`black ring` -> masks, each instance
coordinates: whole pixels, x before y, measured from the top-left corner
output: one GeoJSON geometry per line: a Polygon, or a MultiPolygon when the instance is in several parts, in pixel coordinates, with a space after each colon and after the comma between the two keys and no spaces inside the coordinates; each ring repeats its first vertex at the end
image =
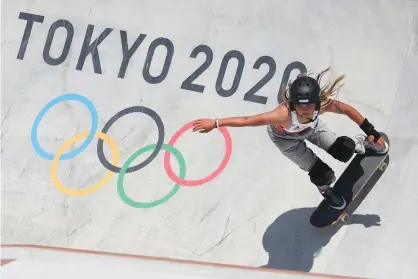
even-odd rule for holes
{"type": "MultiPolygon", "coordinates": [[[[112,125],[120,118],[130,113],[138,112],[143,113],[149,116],[156,122],[158,130],[158,138],[156,146],[154,150],[146,160],[139,164],[131,167],[127,169],[126,173],[128,173],[139,170],[147,165],[157,156],[163,145],[165,133],[164,130],[164,125],[160,117],[156,112],[149,108],[141,106],[133,106],[125,109],[119,112],[110,119],[105,125],[101,132],[106,134],[112,125]]],[[[106,158],[103,151],[103,140],[99,138],[97,148],[97,153],[100,161],[104,167],[113,172],[118,173],[120,172],[121,168],[115,166],[110,163],[106,158]]]]}

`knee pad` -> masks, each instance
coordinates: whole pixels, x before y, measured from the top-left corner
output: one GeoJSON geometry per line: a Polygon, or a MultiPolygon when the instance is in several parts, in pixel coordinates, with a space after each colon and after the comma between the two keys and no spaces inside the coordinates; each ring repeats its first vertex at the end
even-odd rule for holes
{"type": "Polygon", "coordinates": [[[337,139],[334,143],[327,151],[328,153],[336,159],[342,162],[346,162],[350,160],[355,151],[355,144],[354,140],[350,138],[345,136],[342,136],[337,138],[337,139]]]}
{"type": "Polygon", "coordinates": [[[334,176],[334,171],[325,163],[319,158],[318,157],[315,163],[312,167],[308,174],[312,183],[319,187],[323,186],[328,185],[334,176]]]}

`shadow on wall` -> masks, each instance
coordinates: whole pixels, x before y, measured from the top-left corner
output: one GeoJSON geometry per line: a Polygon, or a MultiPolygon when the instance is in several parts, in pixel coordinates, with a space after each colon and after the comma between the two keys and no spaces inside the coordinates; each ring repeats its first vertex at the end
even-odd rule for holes
{"type": "MultiPolygon", "coordinates": [[[[314,258],[320,254],[322,248],[327,245],[333,236],[338,231],[341,226],[335,226],[319,229],[312,226],[309,221],[311,215],[315,208],[301,208],[292,210],[286,212],[277,218],[267,229],[263,237],[263,246],[265,250],[269,255],[269,260],[267,264],[260,267],[267,268],[280,269],[309,272],[313,265],[314,258]]],[[[366,215],[354,214],[351,219],[350,224],[361,224],[366,227],[379,226],[380,218],[376,215],[366,215]]]]}

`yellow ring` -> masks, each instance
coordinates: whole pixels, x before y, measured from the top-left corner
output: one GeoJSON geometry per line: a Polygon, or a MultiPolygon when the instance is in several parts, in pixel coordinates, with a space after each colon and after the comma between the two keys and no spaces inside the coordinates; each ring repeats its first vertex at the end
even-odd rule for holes
{"type": "MultiPolygon", "coordinates": [[[[52,182],[57,189],[66,194],[72,196],[77,196],[86,195],[98,190],[99,189],[110,180],[114,173],[110,171],[105,176],[101,181],[94,185],[88,188],[79,190],[69,188],[63,185],[59,180],[57,173],[58,165],[60,158],[65,151],[75,142],[87,138],[91,132],[82,132],[71,138],[68,140],[61,146],[53,159],[50,172],[52,182]]],[[[101,132],[96,132],[95,137],[99,138],[105,141],[109,145],[112,152],[112,159],[114,165],[119,165],[119,151],[115,142],[110,136],[101,132]]]]}

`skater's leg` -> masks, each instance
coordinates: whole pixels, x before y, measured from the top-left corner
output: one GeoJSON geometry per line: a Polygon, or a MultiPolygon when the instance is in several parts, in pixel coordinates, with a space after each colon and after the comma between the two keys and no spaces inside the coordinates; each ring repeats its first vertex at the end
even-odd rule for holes
{"type": "Polygon", "coordinates": [[[276,147],[289,159],[296,164],[302,169],[308,173],[311,182],[316,186],[319,191],[329,202],[331,206],[337,209],[341,209],[345,207],[346,203],[343,197],[334,194],[330,185],[335,182],[336,179],[333,170],[325,163],[306,145],[305,138],[309,137],[310,132],[299,137],[294,135],[287,138],[277,136],[269,129],[269,135],[276,147]]]}
{"type": "Polygon", "coordinates": [[[320,119],[318,125],[313,134],[307,140],[316,145],[326,151],[336,159],[342,162],[346,162],[349,161],[354,153],[360,154],[364,154],[366,149],[369,149],[379,154],[385,154],[388,150],[388,146],[386,142],[384,147],[379,146],[378,144],[374,144],[368,141],[367,136],[363,135],[358,135],[352,138],[345,136],[341,136],[339,137],[325,124],[320,119]]]}
{"type": "Polygon", "coordinates": [[[362,143],[358,139],[354,138],[350,138],[346,136],[337,136],[326,124],[321,121],[319,121],[318,125],[314,132],[308,139],[312,143],[316,145],[327,152],[336,159],[342,162],[348,162],[352,157],[354,153],[364,153],[364,147],[362,143]]]}
{"type": "Polygon", "coordinates": [[[314,130],[314,131],[309,137],[307,140],[313,144],[326,151],[335,143],[338,137],[320,118],[317,125],[314,130]]]}
{"type": "Polygon", "coordinates": [[[331,186],[336,180],[335,174],[333,170],[317,156],[315,162],[308,174],[312,183],[316,185],[321,194],[327,199],[331,207],[338,209],[342,209],[346,206],[346,202],[344,198],[340,195],[335,194],[331,186]]]}
{"type": "Polygon", "coordinates": [[[316,155],[314,153],[311,149],[307,147],[305,140],[309,135],[294,135],[278,136],[270,129],[268,129],[268,133],[272,141],[275,145],[281,152],[284,155],[290,160],[297,165],[304,171],[309,172],[316,159],[316,155]]]}

